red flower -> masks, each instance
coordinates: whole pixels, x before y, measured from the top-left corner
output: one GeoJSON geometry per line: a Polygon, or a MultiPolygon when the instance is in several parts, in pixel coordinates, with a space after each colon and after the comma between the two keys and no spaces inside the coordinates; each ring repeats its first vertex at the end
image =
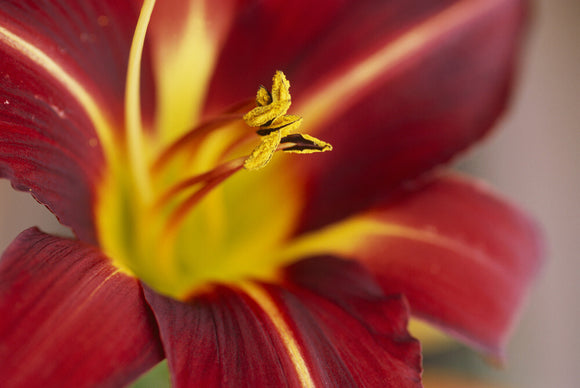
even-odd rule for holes
{"type": "Polygon", "coordinates": [[[113,0],[64,1],[7,0],[0,3],[0,175],[9,179],[16,189],[29,191],[77,235],[75,240],[51,236],[34,229],[23,232],[5,252],[0,263],[0,372],[4,386],[123,386],[167,356],[174,386],[420,386],[420,347],[407,331],[408,310],[492,356],[500,357],[542,253],[536,227],[523,214],[472,181],[436,169],[486,133],[505,106],[525,13],[525,0],[305,1],[261,1],[145,0],[143,5],[113,0]],[[330,149],[334,151],[315,155],[272,155],[277,151],[311,152],[330,149]]]}

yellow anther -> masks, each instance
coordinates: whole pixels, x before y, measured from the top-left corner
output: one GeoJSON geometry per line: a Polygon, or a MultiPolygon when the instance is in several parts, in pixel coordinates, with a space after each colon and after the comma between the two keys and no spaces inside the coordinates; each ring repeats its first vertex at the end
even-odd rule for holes
{"type": "Polygon", "coordinates": [[[280,131],[283,137],[299,128],[302,122],[302,117],[295,115],[285,115],[275,119],[271,124],[261,126],[259,130],[256,131],[259,135],[264,136],[269,134],[274,131],[280,131]]]}
{"type": "Polygon", "coordinates": [[[268,105],[272,103],[272,98],[270,94],[267,89],[263,86],[260,86],[258,90],[256,98],[256,102],[258,106],[264,106],[268,105]]]}
{"type": "Polygon", "coordinates": [[[289,92],[290,84],[286,78],[283,72],[277,70],[273,78],[272,93],[271,92],[273,101],[286,101],[284,100],[290,101],[291,97],[289,92]]]}
{"type": "Polygon", "coordinates": [[[271,104],[263,106],[259,106],[255,108],[243,116],[244,121],[251,127],[259,127],[267,124],[273,120],[279,117],[284,115],[288,110],[290,106],[291,102],[289,101],[282,101],[272,102],[271,104]]]}
{"type": "Polygon", "coordinates": [[[250,127],[259,127],[267,124],[277,118],[286,114],[291,104],[291,97],[289,91],[290,83],[281,71],[277,71],[273,78],[272,91],[270,94],[262,85],[258,90],[256,100],[258,106],[246,114],[243,118],[250,127]]]}
{"type": "Polygon", "coordinates": [[[333,150],[331,145],[309,135],[297,134],[291,134],[300,127],[303,119],[299,116],[286,114],[291,104],[291,97],[289,92],[290,84],[282,72],[278,71],[274,74],[271,92],[262,86],[258,90],[256,96],[257,106],[242,117],[250,127],[258,127],[257,134],[261,136],[261,142],[251,153],[244,163],[244,168],[251,170],[258,170],[267,165],[278,148],[285,151],[295,153],[306,153],[323,152],[333,150]],[[285,143],[284,147],[280,147],[281,143],[285,143]]]}
{"type": "Polygon", "coordinates": [[[307,154],[311,153],[331,151],[333,147],[328,143],[320,140],[312,136],[305,134],[294,134],[283,137],[281,140],[282,143],[287,143],[287,147],[283,148],[283,151],[293,153],[307,154]]]}
{"type": "Polygon", "coordinates": [[[267,135],[261,137],[261,143],[255,148],[247,159],[244,163],[244,168],[248,170],[257,170],[262,168],[268,164],[277,148],[280,143],[281,137],[280,131],[275,131],[267,135]]]}

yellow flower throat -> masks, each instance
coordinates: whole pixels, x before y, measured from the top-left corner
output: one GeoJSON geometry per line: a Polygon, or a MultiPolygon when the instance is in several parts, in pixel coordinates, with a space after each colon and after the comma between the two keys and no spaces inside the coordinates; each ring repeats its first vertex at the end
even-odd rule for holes
{"type": "Polygon", "coordinates": [[[275,252],[283,245],[293,229],[301,206],[299,187],[294,184],[293,172],[286,169],[281,175],[279,163],[271,160],[276,151],[296,153],[324,152],[333,149],[330,145],[311,136],[295,132],[302,123],[302,117],[286,114],[291,104],[290,85],[284,74],[279,70],[274,76],[271,91],[262,86],[258,89],[255,107],[242,116],[242,111],[250,109],[247,103],[233,107],[223,114],[204,121],[167,146],[159,147],[151,134],[140,139],[140,158],[145,160],[140,168],[135,168],[131,152],[136,153],[135,144],[129,144],[126,154],[111,161],[106,175],[99,187],[97,202],[97,227],[101,246],[121,271],[139,278],[159,292],[180,299],[185,299],[217,283],[234,284],[250,279],[268,280],[276,276],[280,267],[288,263],[276,258],[275,252]],[[145,194],[140,174],[145,174],[150,186],[145,194]],[[255,136],[247,127],[254,128],[261,141],[255,147],[255,136]],[[279,164],[262,170],[268,163],[279,164]]]}

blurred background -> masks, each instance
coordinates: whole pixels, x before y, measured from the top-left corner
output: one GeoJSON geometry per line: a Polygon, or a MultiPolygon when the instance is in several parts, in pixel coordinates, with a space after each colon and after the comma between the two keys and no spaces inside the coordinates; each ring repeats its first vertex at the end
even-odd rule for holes
{"type": "MultiPolygon", "coordinates": [[[[501,123],[497,131],[462,160],[460,168],[485,179],[536,217],[543,226],[547,239],[549,260],[534,289],[509,348],[508,364],[501,370],[494,369],[470,351],[458,345],[452,345],[438,352],[426,354],[426,387],[466,386],[465,382],[442,381],[441,375],[470,376],[483,383],[468,383],[472,387],[485,387],[544,388],[548,387],[571,388],[580,386],[580,261],[578,257],[580,247],[580,0],[546,0],[536,2],[534,17],[511,109],[501,123]]],[[[36,225],[48,232],[66,233],[50,213],[25,194],[14,192],[7,181],[0,179],[0,252],[23,229],[36,225]]],[[[142,386],[157,386],[153,379],[142,386]]]]}

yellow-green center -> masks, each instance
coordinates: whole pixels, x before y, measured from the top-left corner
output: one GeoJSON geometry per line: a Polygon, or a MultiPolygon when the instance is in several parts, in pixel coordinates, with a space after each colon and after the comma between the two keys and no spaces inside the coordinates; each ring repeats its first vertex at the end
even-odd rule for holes
{"type": "Polygon", "coordinates": [[[176,298],[184,299],[216,283],[234,284],[253,278],[271,280],[284,263],[275,254],[292,233],[301,204],[301,193],[292,169],[284,167],[285,161],[275,160],[266,168],[276,150],[305,153],[330,150],[330,145],[308,135],[292,134],[302,122],[300,117],[286,114],[290,104],[289,83],[280,71],[274,76],[272,92],[260,87],[256,100],[258,106],[243,115],[240,111],[234,110],[200,124],[170,145],[159,149],[155,136],[143,134],[139,151],[145,164],[135,169],[129,152],[111,163],[98,191],[97,224],[101,246],[119,269],[141,279],[157,291],[176,298]],[[146,175],[149,193],[144,193],[136,170],[146,175]],[[257,133],[262,141],[256,146],[257,133]]]}

